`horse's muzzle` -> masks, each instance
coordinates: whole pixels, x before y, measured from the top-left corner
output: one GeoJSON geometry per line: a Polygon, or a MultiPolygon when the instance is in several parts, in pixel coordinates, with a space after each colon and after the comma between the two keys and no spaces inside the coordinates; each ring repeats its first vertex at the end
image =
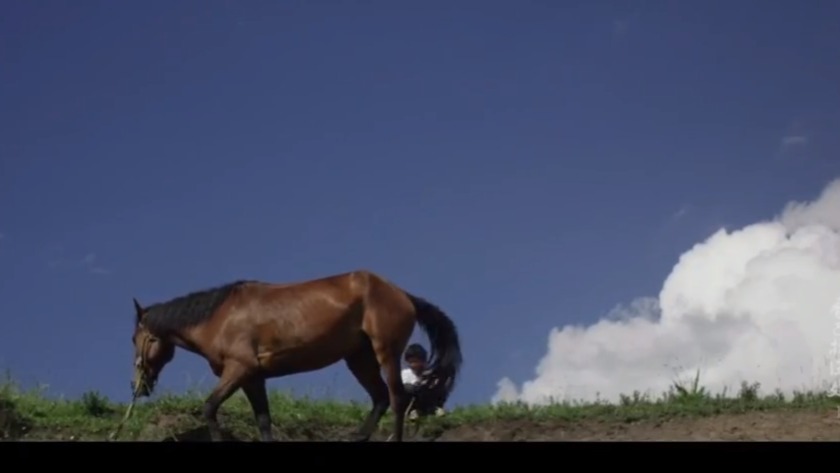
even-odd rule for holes
{"type": "Polygon", "coordinates": [[[131,388],[135,397],[149,397],[154,389],[156,378],[141,373],[137,373],[134,380],[131,381],[131,388]]]}
{"type": "Polygon", "coordinates": [[[138,387],[136,382],[132,381],[131,386],[132,393],[137,397],[147,397],[151,395],[151,391],[146,383],[143,383],[138,387]]]}

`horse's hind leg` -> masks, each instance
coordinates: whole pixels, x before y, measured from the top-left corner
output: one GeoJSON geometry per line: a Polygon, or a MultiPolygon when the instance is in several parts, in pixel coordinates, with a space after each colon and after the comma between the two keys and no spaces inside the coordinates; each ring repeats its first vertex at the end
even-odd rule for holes
{"type": "Polygon", "coordinates": [[[344,359],[349,369],[371,398],[372,407],[353,439],[357,441],[367,441],[370,437],[389,406],[389,391],[381,375],[379,362],[368,338],[365,334],[364,340],[359,349],[344,359]]]}
{"type": "Polygon", "coordinates": [[[266,381],[264,377],[260,376],[254,376],[242,385],[242,389],[251,405],[253,411],[262,442],[272,442],[271,422],[270,411],[266,388],[266,381]]]}
{"type": "Polygon", "coordinates": [[[394,432],[392,438],[396,441],[401,442],[403,438],[404,422],[408,398],[405,388],[402,381],[400,370],[400,359],[399,352],[388,348],[377,350],[377,358],[381,367],[385,372],[390,401],[390,406],[394,415],[394,432]]]}

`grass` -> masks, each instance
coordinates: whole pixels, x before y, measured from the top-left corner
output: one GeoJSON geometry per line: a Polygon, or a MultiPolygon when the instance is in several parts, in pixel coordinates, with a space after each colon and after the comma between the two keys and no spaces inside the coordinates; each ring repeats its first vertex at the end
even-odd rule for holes
{"type": "MultiPolygon", "coordinates": [[[[802,409],[834,409],[839,399],[826,393],[805,392],[786,397],[780,393],[761,395],[758,384],[742,384],[740,391],[731,396],[723,394],[713,395],[700,385],[699,373],[692,383],[685,385],[675,383],[668,392],[655,399],[637,393],[622,397],[619,403],[558,403],[542,406],[529,406],[524,404],[474,405],[455,408],[442,418],[432,419],[425,423],[421,435],[426,438],[435,438],[448,429],[506,421],[569,422],[592,420],[611,422],[629,422],[691,416],[706,416],[760,411],[802,409]]],[[[43,389],[22,390],[12,379],[0,383],[0,439],[47,440],[106,440],[124,414],[125,405],[112,402],[96,391],[87,392],[78,399],[51,399],[43,389]]],[[[277,440],[342,440],[357,427],[370,407],[365,403],[306,399],[275,391],[269,394],[277,440]]],[[[122,429],[119,440],[202,439],[203,423],[200,415],[205,393],[194,391],[179,395],[162,395],[136,405],[132,416],[122,429]]],[[[238,393],[222,406],[219,416],[220,424],[236,438],[254,440],[257,434],[250,407],[242,394],[238,393]]],[[[390,427],[388,413],[380,425],[380,431],[387,433],[390,427]]]]}

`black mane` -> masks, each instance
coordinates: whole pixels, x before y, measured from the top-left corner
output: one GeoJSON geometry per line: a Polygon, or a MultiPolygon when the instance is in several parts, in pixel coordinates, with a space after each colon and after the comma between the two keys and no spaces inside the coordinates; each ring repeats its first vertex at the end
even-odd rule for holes
{"type": "Polygon", "coordinates": [[[238,290],[241,286],[250,282],[246,280],[241,280],[211,288],[197,291],[162,302],[153,304],[147,308],[143,321],[144,325],[152,332],[163,335],[182,330],[198,324],[210,318],[215,312],[228,298],[234,291],[238,290]]]}

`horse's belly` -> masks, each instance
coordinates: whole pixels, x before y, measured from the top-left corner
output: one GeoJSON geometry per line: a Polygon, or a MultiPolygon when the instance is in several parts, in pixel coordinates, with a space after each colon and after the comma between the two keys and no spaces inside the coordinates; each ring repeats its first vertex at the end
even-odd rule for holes
{"type": "Polygon", "coordinates": [[[352,344],[335,341],[320,343],[297,343],[279,344],[259,350],[256,356],[263,371],[272,376],[278,376],[322,369],[343,359],[352,351],[352,344]]]}
{"type": "Polygon", "coordinates": [[[259,328],[257,339],[257,355],[261,368],[266,372],[276,376],[321,369],[338,362],[357,349],[362,338],[360,315],[362,312],[347,310],[315,311],[310,308],[311,313],[305,317],[295,313],[282,318],[277,318],[259,328]]]}

